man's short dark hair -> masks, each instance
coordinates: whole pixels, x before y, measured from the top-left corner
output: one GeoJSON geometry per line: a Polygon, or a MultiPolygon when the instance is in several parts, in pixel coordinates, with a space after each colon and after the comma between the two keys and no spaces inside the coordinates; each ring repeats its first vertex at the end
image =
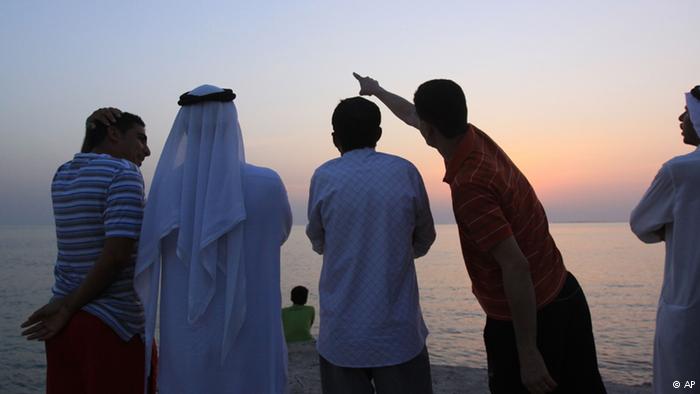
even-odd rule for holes
{"type": "MultiPolygon", "coordinates": [[[[86,153],[91,152],[94,148],[102,143],[106,137],[108,126],[100,122],[96,122],[96,126],[88,131],[87,129],[81,150],[81,153],[86,153]]],[[[111,126],[116,127],[122,134],[136,125],[145,127],[145,124],[142,119],[138,116],[124,111],[111,126]]]]}
{"type": "Polygon", "coordinates": [[[449,138],[453,138],[466,132],[467,122],[467,110],[466,99],[463,91],[459,85],[453,81],[444,79],[436,79],[425,82],[419,86],[414,95],[414,103],[418,117],[422,120],[436,127],[443,136],[449,138]]]}
{"type": "Polygon", "coordinates": [[[291,299],[294,305],[305,305],[307,301],[308,297],[308,292],[309,292],[307,288],[303,286],[297,286],[292,289],[291,294],[291,299]]]}
{"type": "Polygon", "coordinates": [[[374,148],[381,135],[381,116],[379,108],[375,103],[361,97],[354,97],[342,100],[336,107],[332,116],[332,124],[336,139],[344,151],[349,151],[354,149],[369,148],[374,148]]]}

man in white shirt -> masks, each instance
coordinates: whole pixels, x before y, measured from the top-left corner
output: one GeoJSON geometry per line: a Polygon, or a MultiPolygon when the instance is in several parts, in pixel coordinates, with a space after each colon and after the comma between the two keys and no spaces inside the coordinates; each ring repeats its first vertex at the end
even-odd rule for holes
{"type": "MultiPolygon", "coordinates": [[[[654,351],[654,368],[653,389],[656,394],[677,392],[679,388],[690,388],[689,382],[698,380],[700,375],[700,254],[697,246],[700,229],[700,151],[696,148],[693,152],[673,158],[664,164],[637,207],[632,211],[630,222],[632,230],[644,243],[666,242],[665,270],[657,315],[654,351]]],[[[684,143],[697,147],[700,142],[700,85],[686,94],[686,109],[679,118],[684,143]]]]}
{"type": "Polygon", "coordinates": [[[320,302],[320,325],[318,343],[323,393],[329,393],[432,393],[429,359],[425,341],[428,332],[422,317],[414,259],[425,255],[435,239],[435,230],[423,181],[417,169],[403,158],[374,151],[381,134],[379,107],[364,98],[356,97],[342,100],[333,113],[333,141],[342,156],[329,161],[316,170],[311,181],[308,211],[309,222],[306,231],[314,250],[324,256],[319,288],[320,302]]]}

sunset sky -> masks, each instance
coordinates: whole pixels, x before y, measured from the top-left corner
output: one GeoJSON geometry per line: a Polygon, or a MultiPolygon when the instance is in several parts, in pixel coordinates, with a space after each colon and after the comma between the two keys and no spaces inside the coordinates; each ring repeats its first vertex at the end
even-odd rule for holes
{"type": "MultiPolygon", "coordinates": [[[[249,162],[276,169],[287,186],[296,224],[304,224],[309,180],[316,166],[338,155],[331,142],[330,114],[340,99],[357,95],[358,88],[351,72],[372,76],[386,88],[409,99],[421,81],[436,78],[454,79],[466,91],[470,120],[497,141],[532,182],[552,221],[624,221],[664,161],[693,149],[682,144],[677,116],[684,110],[683,93],[700,82],[700,2],[694,0],[652,1],[438,1],[402,1],[136,2],[28,1],[0,2],[0,78],[3,87],[0,96],[0,224],[51,224],[50,183],[55,169],[80,149],[85,117],[98,107],[113,106],[143,116],[153,155],[141,167],[148,185],[177,109],[177,96],[205,82],[234,89],[249,162]]],[[[424,144],[418,132],[398,122],[382,104],[384,134],[377,149],[414,161],[424,177],[437,223],[453,221],[448,186],[441,182],[445,168],[438,154],[424,144]]]]}

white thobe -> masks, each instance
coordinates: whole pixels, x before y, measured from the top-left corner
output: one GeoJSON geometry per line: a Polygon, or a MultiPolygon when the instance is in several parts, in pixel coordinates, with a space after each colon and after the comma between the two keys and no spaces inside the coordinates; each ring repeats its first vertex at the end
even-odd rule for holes
{"type": "Polygon", "coordinates": [[[349,151],[339,158],[327,162],[316,170],[311,181],[307,233],[316,252],[323,254],[323,264],[319,285],[320,309],[320,326],[317,346],[320,354],[334,365],[345,367],[378,367],[396,365],[414,358],[423,350],[428,332],[421,313],[414,259],[427,253],[435,238],[435,232],[427,195],[420,174],[410,162],[399,157],[382,153],[367,148],[349,151]]]}
{"type": "Polygon", "coordinates": [[[657,313],[653,368],[654,372],[653,385],[655,393],[675,393],[683,391],[673,387],[676,380],[683,387],[687,381],[696,381],[695,390],[700,384],[700,150],[696,149],[693,153],[677,157],[665,163],[638,205],[632,212],[630,222],[632,230],[641,240],[647,243],[666,241],[664,278],[657,313]]]}
{"type": "Polygon", "coordinates": [[[161,393],[281,393],[286,391],[287,354],[281,319],[280,266],[280,247],[287,237],[291,227],[291,214],[285,189],[278,175],[269,169],[246,165],[244,170],[243,185],[245,205],[247,216],[244,227],[244,254],[246,293],[246,310],[244,323],[226,358],[221,362],[221,349],[224,325],[224,304],[225,274],[217,275],[215,293],[203,316],[193,324],[187,322],[188,271],[175,252],[177,230],[165,238],[162,245],[162,280],[160,322],[160,351],[158,383],[161,393]]]}

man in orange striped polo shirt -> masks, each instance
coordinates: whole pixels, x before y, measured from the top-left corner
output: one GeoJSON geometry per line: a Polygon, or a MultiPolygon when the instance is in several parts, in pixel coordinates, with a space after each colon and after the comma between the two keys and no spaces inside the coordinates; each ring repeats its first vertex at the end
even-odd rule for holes
{"type": "Polygon", "coordinates": [[[599,373],[589,310],[583,291],[572,274],[567,271],[549,230],[545,212],[531,185],[502,149],[486,134],[467,121],[466,99],[460,86],[449,80],[432,80],[420,85],[414,96],[414,104],[384,89],[373,79],[354,74],[360,85],[360,95],[375,95],[398,117],[406,123],[420,130],[428,145],[437,149],[445,161],[446,173],[444,180],[450,185],[454,212],[458,227],[463,255],[474,293],[487,316],[484,338],[486,346],[490,389],[492,393],[606,393],[599,373]]]}

